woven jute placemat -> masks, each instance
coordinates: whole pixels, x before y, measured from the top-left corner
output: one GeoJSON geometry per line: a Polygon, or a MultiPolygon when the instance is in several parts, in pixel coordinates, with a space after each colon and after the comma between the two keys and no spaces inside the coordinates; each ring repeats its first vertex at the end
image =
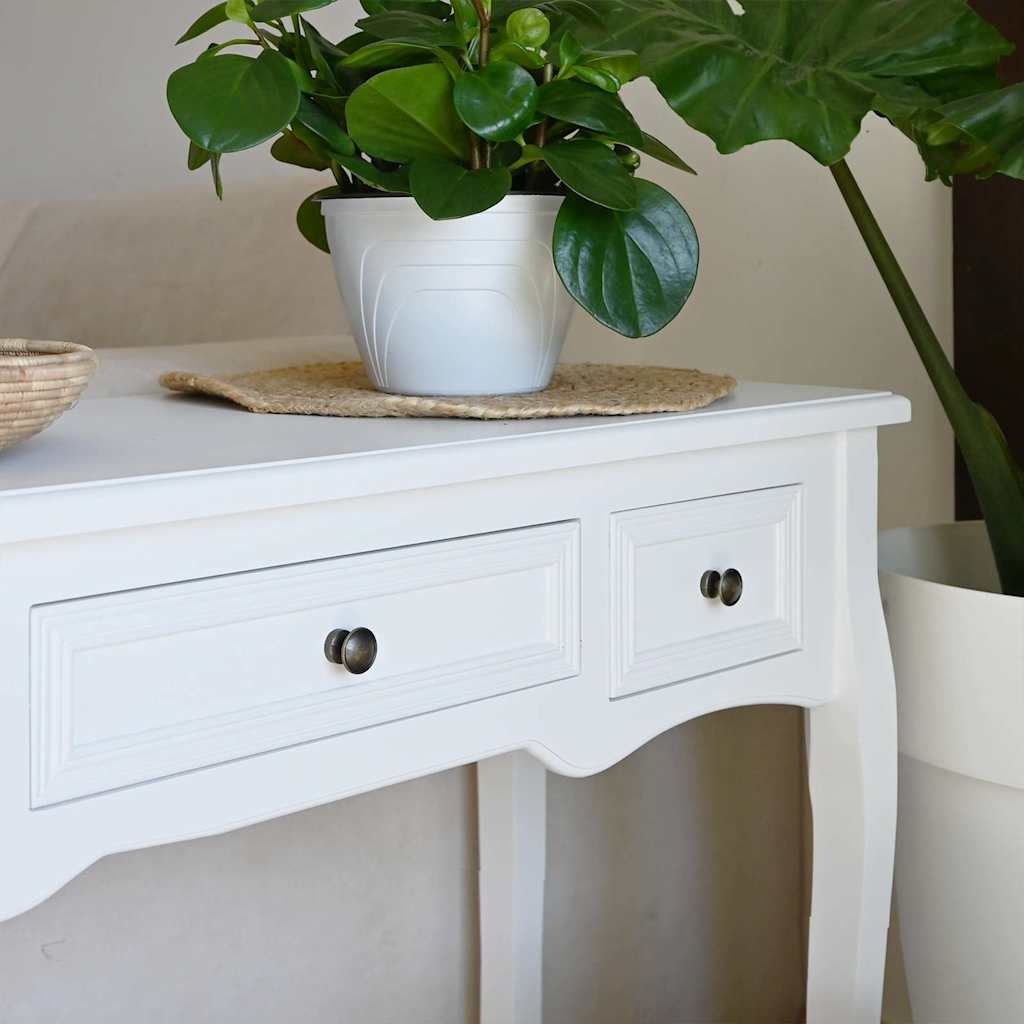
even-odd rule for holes
{"type": "Polygon", "coordinates": [[[163,374],[159,382],[169,390],[222,397],[254,412],[352,417],[425,417],[493,420],[602,415],[614,416],[687,411],[701,408],[732,391],[736,383],[732,377],[713,375],[690,369],[599,364],[560,364],[548,389],[533,394],[477,397],[421,397],[387,394],[374,389],[359,361],[303,365],[220,377],[177,372],[163,374]]]}

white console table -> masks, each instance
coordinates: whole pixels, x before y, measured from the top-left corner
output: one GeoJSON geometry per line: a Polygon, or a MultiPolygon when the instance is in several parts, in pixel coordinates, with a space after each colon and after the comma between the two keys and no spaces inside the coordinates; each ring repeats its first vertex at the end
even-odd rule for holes
{"type": "Polygon", "coordinates": [[[876,579],[876,427],[908,419],[907,401],[887,394],[742,383],[735,395],[697,414],[504,423],[257,416],[204,400],[156,395],[87,401],[40,437],[0,456],[0,919],[26,911],[105,854],[220,832],[472,761],[480,763],[482,1010],[484,1024],[539,1024],[544,871],[544,769],[578,777],[603,770],[661,732],[697,716],[736,705],[783,703],[808,707],[814,851],[807,1014],[812,1024],[878,1024],[895,831],[896,749],[894,687],[876,579]]]}

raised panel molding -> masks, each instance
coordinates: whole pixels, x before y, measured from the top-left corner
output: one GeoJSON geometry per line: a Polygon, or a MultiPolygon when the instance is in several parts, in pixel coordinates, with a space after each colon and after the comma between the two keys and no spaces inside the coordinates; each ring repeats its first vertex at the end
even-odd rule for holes
{"type": "Polygon", "coordinates": [[[611,697],[617,698],[801,649],[803,632],[803,486],[795,485],[689,501],[615,514],[612,519],[611,697]],[[732,610],[699,595],[700,567],[724,570],[729,564],[716,564],[711,552],[732,552],[734,548],[754,559],[756,565],[746,567],[739,552],[734,567],[745,573],[744,599],[732,610]],[[679,629],[663,628],[654,642],[642,643],[639,637],[644,600],[673,609],[679,629]],[[670,550],[686,544],[692,569],[683,580],[641,568],[642,555],[649,551],[671,566],[670,550]],[[714,628],[701,629],[709,607],[720,617],[714,628]]]}
{"type": "Polygon", "coordinates": [[[30,675],[33,808],[56,803],[570,677],[579,673],[579,524],[567,522],[36,606],[31,609],[30,675]],[[375,622],[351,622],[335,609],[377,610],[387,625],[378,664],[366,676],[349,676],[322,658],[323,624],[373,626],[375,622]],[[165,710],[157,698],[172,685],[176,668],[184,674],[204,658],[231,665],[254,679],[251,693],[236,679],[226,696],[192,688],[184,711],[174,703],[165,710]],[[226,649],[225,641],[235,629],[281,630],[282,655],[296,668],[285,677],[250,651],[226,649]],[[438,640],[411,653],[403,651],[390,671],[382,650],[405,626],[423,635],[429,626],[438,640]],[[153,705],[135,700],[128,712],[117,698],[146,685],[149,651],[164,674],[153,705]],[[218,713],[201,713],[219,699],[218,713]],[[88,666],[90,654],[104,662],[88,666]]]}

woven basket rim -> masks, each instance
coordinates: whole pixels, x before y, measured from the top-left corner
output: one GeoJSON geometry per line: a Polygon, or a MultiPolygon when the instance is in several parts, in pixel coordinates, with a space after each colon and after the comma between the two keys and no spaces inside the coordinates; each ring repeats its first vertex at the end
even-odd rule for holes
{"type": "Polygon", "coordinates": [[[93,350],[86,346],[72,342],[15,338],[0,338],[0,367],[30,367],[85,362],[96,363],[96,356],[93,350]]]}

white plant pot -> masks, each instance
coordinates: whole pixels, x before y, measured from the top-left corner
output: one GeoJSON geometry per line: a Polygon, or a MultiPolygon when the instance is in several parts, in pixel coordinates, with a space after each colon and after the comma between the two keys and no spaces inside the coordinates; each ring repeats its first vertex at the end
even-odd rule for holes
{"type": "Polygon", "coordinates": [[[559,357],[574,305],[553,267],[551,251],[552,232],[561,196],[511,195],[486,212],[457,220],[431,221],[410,197],[381,196],[335,198],[321,203],[338,284],[364,364],[375,387],[383,391],[414,395],[470,395],[524,393],[546,388],[559,357]]]}
{"type": "Polygon", "coordinates": [[[1024,599],[1001,595],[983,523],[965,523],[890,531],[880,538],[880,579],[896,673],[899,711],[900,785],[896,865],[896,911],[912,1020],[929,1024],[1005,1024],[1024,1020],[1024,599]]]}

